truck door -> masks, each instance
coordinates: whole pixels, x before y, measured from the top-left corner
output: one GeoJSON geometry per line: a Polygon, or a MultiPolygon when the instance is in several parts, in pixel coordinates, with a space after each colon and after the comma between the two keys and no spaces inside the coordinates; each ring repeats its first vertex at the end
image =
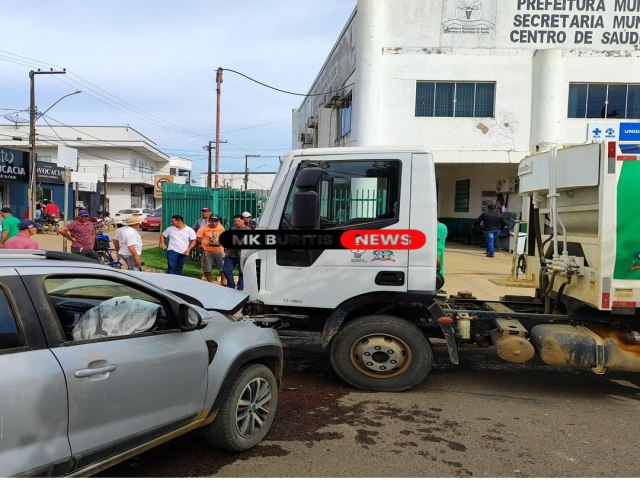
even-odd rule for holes
{"type": "MultiPolygon", "coordinates": [[[[410,188],[403,188],[411,179],[411,153],[377,153],[302,157],[291,167],[296,173],[288,178],[288,195],[281,200],[280,214],[269,227],[288,231],[293,228],[291,217],[296,176],[307,166],[317,166],[323,171],[318,185],[319,209],[319,230],[328,232],[355,229],[387,230],[409,228],[410,188]]],[[[332,308],[349,298],[366,293],[378,291],[407,291],[408,254],[406,250],[326,250],[318,249],[274,250],[266,252],[265,289],[262,299],[266,304],[328,308],[332,308]]]]}

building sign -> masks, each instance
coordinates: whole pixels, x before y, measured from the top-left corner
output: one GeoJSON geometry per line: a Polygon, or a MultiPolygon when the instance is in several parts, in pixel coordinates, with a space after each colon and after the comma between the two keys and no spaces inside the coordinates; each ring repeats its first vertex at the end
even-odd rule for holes
{"type": "Polygon", "coordinates": [[[440,46],[483,48],[528,48],[535,49],[546,48],[600,50],[634,50],[640,48],[640,0],[441,0],[440,35],[440,46]]]}
{"type": "Polygon", "coordinates": [[[158,199],[162,199],[162,184],[167,182],[169,183],[173,183],[174,177],[171,175],[160,175],[155,177],[154,186],[154,198],[158,199]]]}
{"type": "Polygon", "coordinates": [[[629,122],[620,122],[620,132],[619,137],[620,141],[640,142],[640,123],[638,122],[633,123],[629,122]]]}
{"type": "Polygon", "coordinates": [[[36,181],[39,183],[43,183],[64,184],[64,168],[58,167],[56,164],[48,162],[37,162],[36,177],[37,177],[36,181]]]}
{"type": "Polygon", "coordinates": [[[0,182],[29,182],[28,153],[15,150],[0,148],[0,182]]]}
{"type": "Polygon", "coordinates": [[[594,140],[617,141],[618,138],[619,126],[618,122],[589,122],[587,130],[587,140],[594,140]]]}
{"type": "Polygon", "coordinates": [[[442,33],[463,34],[495,34],[496,18],[496,0],[444,0],[443,5],[441,29],[442,33]]]}

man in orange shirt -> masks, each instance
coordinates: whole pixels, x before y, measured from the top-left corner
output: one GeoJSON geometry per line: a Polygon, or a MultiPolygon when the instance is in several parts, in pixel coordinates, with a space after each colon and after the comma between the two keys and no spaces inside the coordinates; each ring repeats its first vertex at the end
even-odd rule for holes
{"type": "Polygon", "coordinates": [[[221,273],[223,268],[224,247],[219,244],[219,237],[225,230],[220,222],[220,218],[216,215],[211,215],[208,220],[208,224],[202,227],[197,231],[196,236],[203,251],[201,258],[201,266],[205,277],[208,282],[213,282],[211,272],[214,265],[221,273]]]}

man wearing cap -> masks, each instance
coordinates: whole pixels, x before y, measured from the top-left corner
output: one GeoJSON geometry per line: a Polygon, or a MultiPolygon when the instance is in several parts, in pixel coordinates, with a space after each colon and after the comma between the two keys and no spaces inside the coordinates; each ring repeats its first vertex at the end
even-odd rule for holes
{"type": "Polygon", "coordinates": [[[1,216],[3,217],[2,226],[2,234],[0,238],[0,247],[4,245],[7,240],[19,234],[19,226],[20,221],[17,217],[13,216],[12,211],[9,207],[3,207],[0,211],[1,216]]]}
{"type": "MultiPolygon", "coordinates": [[[[214,266],[222,273],[223,267],[224,247],[220,246],[219,237],[225,230],[220,221],[220,217],[216,215],[211,215],[208,219],[208,224],[200,228],[196,234],[197,239],[203,251],[201,257],[201,264],[205,279],[209,282],[213,281],[211,271],[214,266]]],[[[224,277],[221,274],[221,279],[224,277]]]]}
{"type": "Polygon", "coordinates": [[[128,270],[140,271],[142,263],[141,255],[142,251],[142,240],[140,235],[134,227],[141,223],[140,215],[133,215],[126,218],[113,239],[113,243],[118,255],[118,259],[124,259],[128,270]]]}
{"type": "Polygon", "coordinates": [[[197,220],[194,224],[192,228],[196,232],[201,228],[204,226],[208,225],[208,220],[211,216],[211,212],[210,208],[206,207],[201,208],[201,213],[202,217],[197,220]]]}
{"type": "Polygon", "coordinates": [[[75,220],[60,228],[58,233],[72,242],[71,247],[71,253],[83,256],[100,261],[99,255],[95,252],[94,247],[96,240],[96,231],[93,223],[89,221],[89,212],[83,209],[78,212],[78,216],[75,220]]]}
{"type": "Polygon", "coordinates": [[[241,214],[245,224],[245,226],[251,229],[255,229],[256,227],[256,223],[252,219],[252,215],[250,212],[246,211],[241,214]]]}
{"type": "Polygon", "coordinates": [[[3,248],[8,249],[34,249],[38,250],[40,248],[37,242],[30,237],[36,234],[38,225],[32,220],[21,220],[18,225],[19,233],[5,242],[3,248]]]}

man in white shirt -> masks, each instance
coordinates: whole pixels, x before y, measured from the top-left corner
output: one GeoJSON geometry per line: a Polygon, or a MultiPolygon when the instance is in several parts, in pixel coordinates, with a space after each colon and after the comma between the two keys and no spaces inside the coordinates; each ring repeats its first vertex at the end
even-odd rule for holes
{"type": "Polygon", "coordinates": [[[196,244],[196,232],[190,227],[185,225],[183,217],[179,215],[175,215],[171,217],[171,226],[164,231],[160,236],[159,246],[162,250],[166,250],[168,266],[167,273],[170,274],[182,275],[183,268],[189,254],[196,244]],[[168,239],[168,246],[165,240],[168,239]]]}
{"type": "Polygon", "coordinates": [[[135,227],[141,223],[140,216],[136,215],[132,215],[124,220],[124,225],[118,229],[114,238],[113,243],[118,255],[118,259],[124,259],[129,270],[140,271],[142,262],[141,256],[142,250],[142,239],[135,227]]]}

